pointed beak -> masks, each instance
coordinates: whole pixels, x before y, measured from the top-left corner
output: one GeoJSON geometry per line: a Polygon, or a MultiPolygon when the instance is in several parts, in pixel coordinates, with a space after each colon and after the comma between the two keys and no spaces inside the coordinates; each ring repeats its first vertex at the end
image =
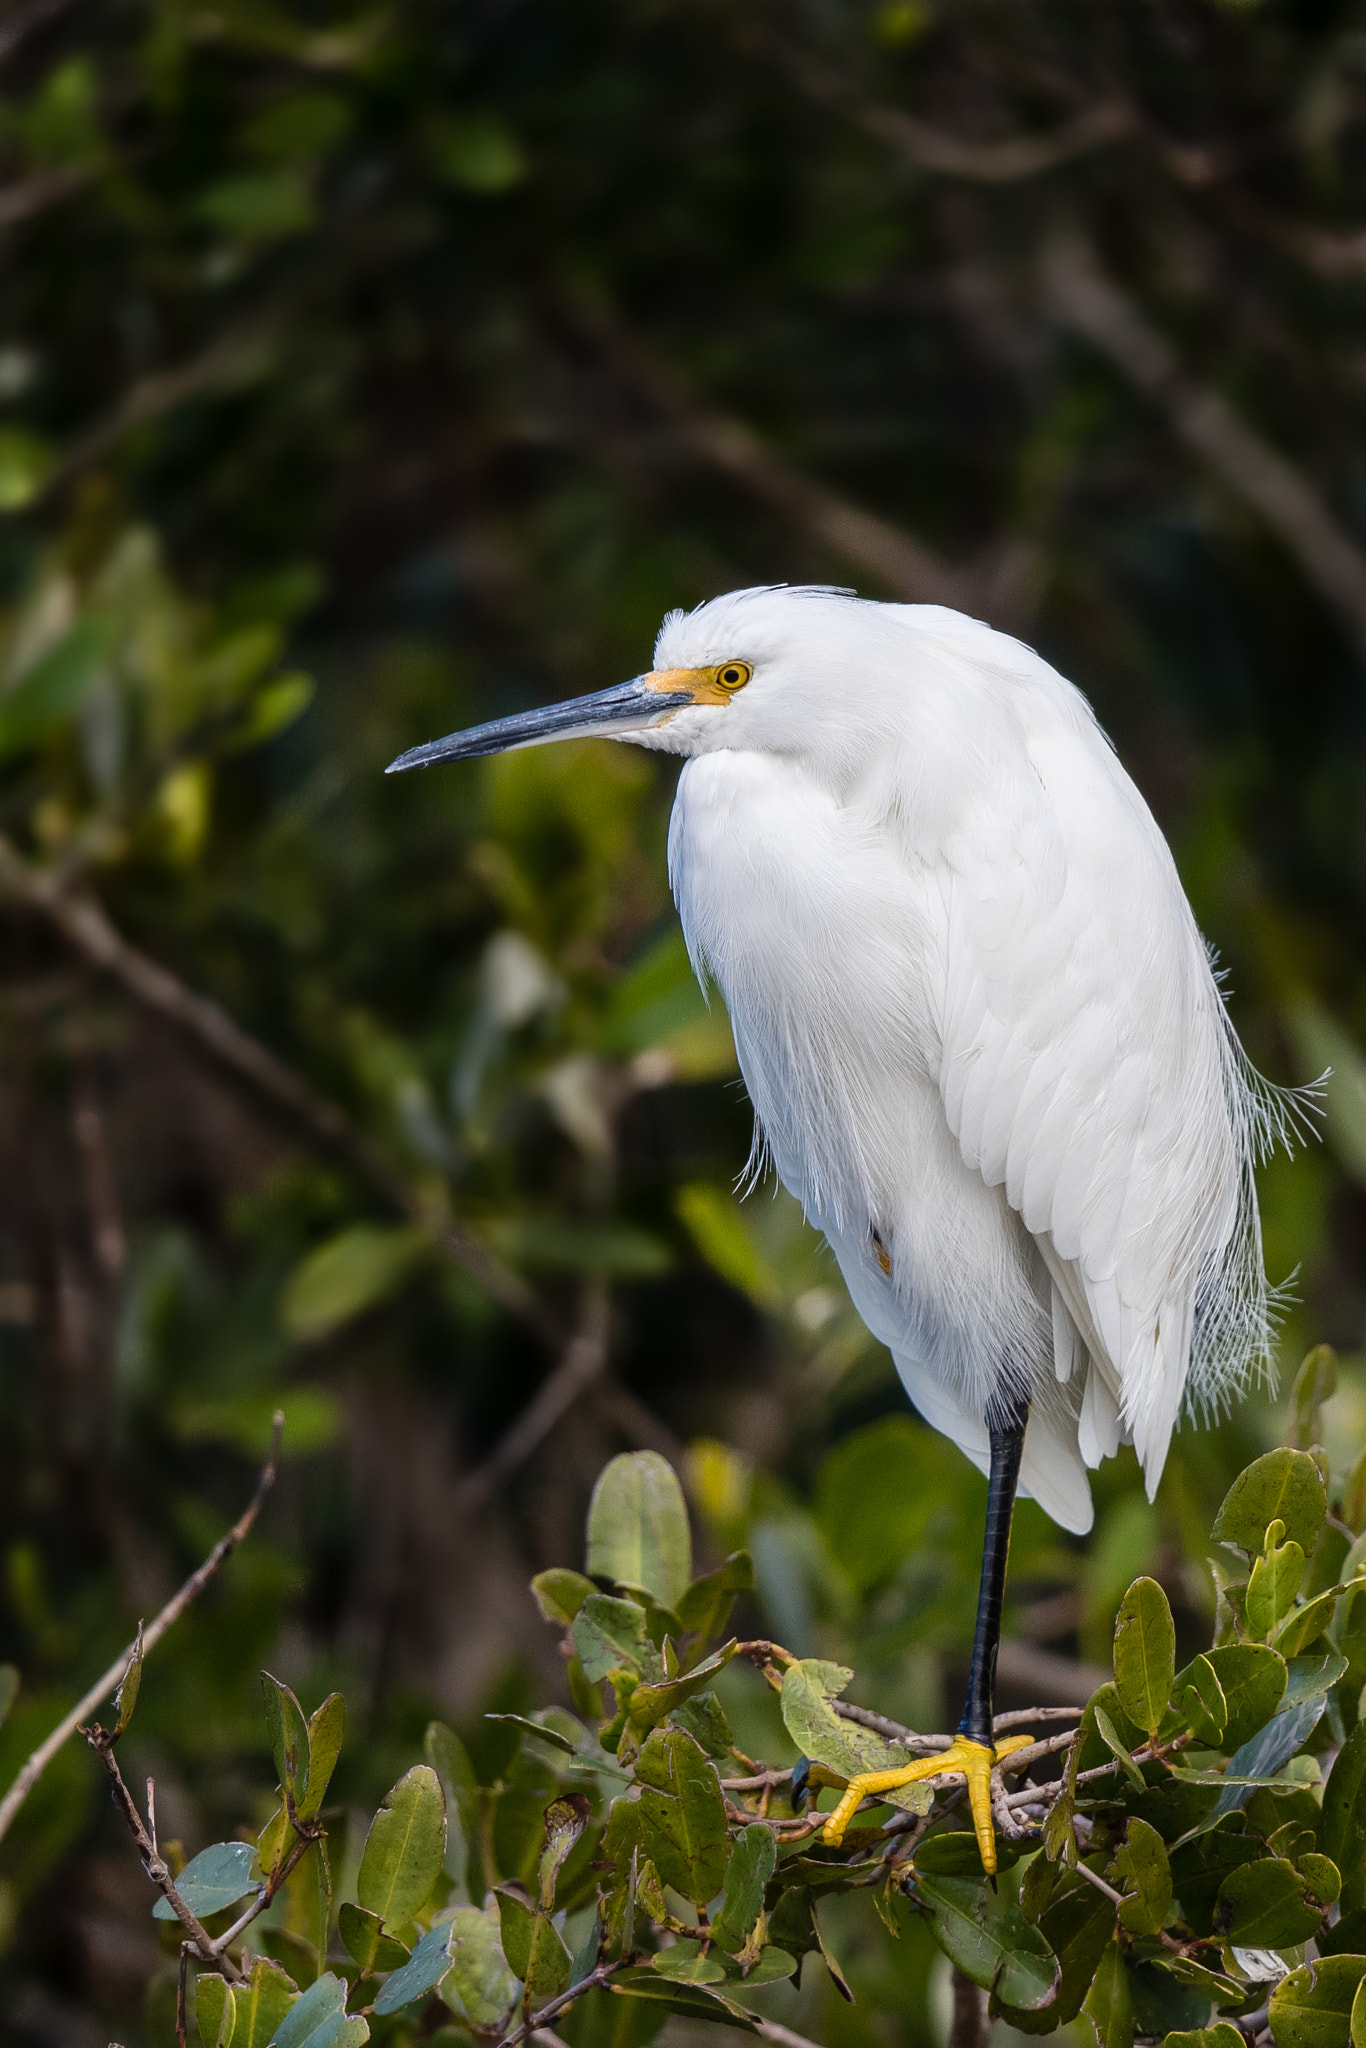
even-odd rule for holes
{"type": "Polygon", "coordinates": [[[474,758],[557,740],[595,736],[617,737],[658,726],[679,709],[698,701],[694,671],[654,671],[619,685],[573,700],[493,721],[415,747],[393,761],[385,772],[391,774],[446,761],[474,758]]]}

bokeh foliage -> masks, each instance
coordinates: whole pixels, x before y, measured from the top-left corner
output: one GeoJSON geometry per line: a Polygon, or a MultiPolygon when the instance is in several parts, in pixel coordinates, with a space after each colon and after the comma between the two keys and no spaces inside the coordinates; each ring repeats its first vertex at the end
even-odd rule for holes
{"type": "MultiPolygon", "coordinates": [[[[1350,561],[1361,522],[1361,15],[1354,5],[1121,0],[1106,9],[898,4],[760,9],[678,0],[570,11],[541,0],[347,7],[248,0],[15,0],[0,23],[0,1031],[0,1417],[4,1647],[23,1683],[0,1740],[0,1782],[223,1530],[283,1405],[288,1466],[262,1529],[149,1662],[126,1755],[157,1776],[164,1834],[192,1853],[271,1812],[272,1771],[254,1674],[267,1665],[310,1702],[342,1685],[353,1717],[333,1791],[361,1820],[412,1761],[432,1713],[459,1724],[483,1783],[510,1765],[513,1737],[483,1711],[525,1712],[564,1681],[523,1581],[574,1554],[593,1478],[615,1450],[648,1445],[686,1469],[707,1558],[747,1547],[756,1577],[744,1626],[859,1673],[860,1697],[922,1729],[951,1713],[971,1615],[982,1485],[914,1419],[790,1202],[735,1198],[750,1138],[724,1021],[693,989],[663,881],[669,767],[606,745],[559,749],[386,784],[392,755],[458,723],[634,674],[665,609],[747,581],[852,578],[869,595],[957,600],[1036,642],[1087,690],[1170,835],[1253,1057],[1282,1081],[1332,1069],[1325,1146],[1270,1165],[1262,1183],[1272,1277],[1297,1276],[1284,1357],[1325,1336],[1344,1353],[1323,1433],[1340,1477],[1366,1434],[1360,1259],[1366,1155],[1362,611],[1350,561]],[[1258,494],[1224,442],[1190,435],[1192,392],[1291,464],[1299,493],[1258,494]],[[487,1468],[578,1336],[584,1378],[552,1430],[487,1468]],[[1143,382],[1132,323],[1173,350],[1179,374],[1143,382]]],[[[166,1963],[90,1755],[65,1750],[1,1847],[0,1992],[19,2039],[66,2041],[80,2018],[131,2041],[166,2038],[166,1963]]],[[[1210,1638],[1210,1513],[1280,1421],[1255,1401],[1215,1435],[1183,1434],[1151,1508],[1126,1457],[1097,1477],[1097,1532],[1079,1549],[1026,1506],[1017,1527],[1011,1636],[1066,1660],[1108,1661],[1116,1606],[1139,1573],[1166,1589],[1183,1663],[1210,1638]]],[[[933,1943],[846,1927],[830,1912],[859,2006],[820,2014],[831,2048],[937,2027],[933,1943]]],[[[742,1749],[771,1754],[773,1703],[727,1669],[720,1690],[742,1749]]]]}

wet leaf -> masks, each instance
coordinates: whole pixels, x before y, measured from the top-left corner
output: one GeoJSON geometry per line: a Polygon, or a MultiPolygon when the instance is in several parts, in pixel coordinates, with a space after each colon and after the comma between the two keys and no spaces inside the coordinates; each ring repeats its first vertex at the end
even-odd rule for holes
{"type": "MultiPolygon", "coordinates": [[[[225,1842],[212,1845],[199,1853],[184,1867],[176,1882],[182,1897],[193,1913],[201,1919],[236,1903],[254,1889],[251,1873],[255,1856],[253,1844],[240,1842],[225,1842]]],[[[173,1921],[176,1916],[170,1901],[159,1896],[152,1908],[153,1916],[160,1920],[173,1921]]]]}
{"type": "Polygon", "coordinates": [[[374,2012],[380,2016],[391,2014],[436,1989],[450,1968],[449,1944],[452,1926],[448,1921],[434,1926],[418,1940],[409,1959],[390,1976],[374,2000],[374,2012]]]}
{"type": "Polygon", "coordinates": [[[438,1775],[428,1765],[418,1765],[409,1770],[390,1791],[373,1822],[365,1845],[357,1881],[357,1903],[378,1915],[388,1928],[403,1925],[425,1902],[440,1871],[447,1841],[445,1806],[438,1775]]]}
{"type": "Polygon", "coordinates": [[[1052,2002],[1060,1980],[1060,1969],[1044,1935],[1026,1919],[1018,1907],[983,1881],[917,1873],[916,1895],[933,1916],[936,1939],[949,1957],[971,1980],[994,1992],[1002,2002],[1026,2011],[1036,2011],[1052,2002]]]}
{"type": "Polygon", "coordinates": [[[727,1867],[727,1832],[724,1800],[715,1768],[691,1737],[678,1730],[655,1729],[641,1750],[635,1769],[641,1787],[640,1816],[644,1845],[662,1880],[697,1905],[703,1905],[722,1889],[727,1867]]]}
{"type": "Polygon", "coordinates": [[[1115,1681],[1125,1713],[1135,1724],[1154,1737],[1170,1696],[1175,1670],[1175,1644],[1174,1625],[1166,1595],[1156,1581],[1146,1577],[1136,1580],[1126,1592],[1118,1613],[1114,1641],[1115,1681]]]}
{"type": "Polygon", "coordinates": [[[1291,1971],[1270,1993],[1270,2022],[1276,2048],[1347,2048],[1352,2010],[1359,1986],[1366,1973],[1366,1956],[1340,1956],[1324,1958],[1291,1971]]]}
{"type": "Polygon", "coordinates": [[[691,1542],[686,1506],[679,1481],[667,1461],[654,1451],[623,1453],[608,1463],[594,1489],[589,1509],[587,1570],[590,1576],[641,1585],[667,1606],[672,1606],[687,1588],[691,1577],[691,1542]]]}
{"type": "Polygon", "coordinates": [[[439,1986],[440,1996],[451,2012],[477,2030],[490,2031],[499,2027],[517,1995],[517,1983],[504,1957],[499,1936],[499,1918],[496,1910],[483,1911],[473,1906],[458,1906],[452,1915],[448,1941],[451,1966],[439,1986]]]}
{"type": "Polygon", "coordinates": [[[1212,1533],[1216,1541],[1232,1543],[1255,1556],[1263,1551],[1268,1524],[1278,1519],[1283,1523],[1285,1539],[1296,1542],[1307,1555],[1314,1547],[1327,1509],[1326,1491],[1316,1463],[1305,1451],[1281,1448],[1265,1454],[1244,1470],[1232,1484],[1217,1514],[1212,1533]]]}

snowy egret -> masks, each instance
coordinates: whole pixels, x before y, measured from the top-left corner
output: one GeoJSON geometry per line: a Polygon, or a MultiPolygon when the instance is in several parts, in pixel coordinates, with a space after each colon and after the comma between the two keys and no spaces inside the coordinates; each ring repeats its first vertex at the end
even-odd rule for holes
{"type": "Polygon", "coordinates": [[[859,1313],[891,1353],[914,1406],[989,1475],[983,1566],[966,1708],[951,1748],[876,1778],[854,1778],[825,1828],[836,1843],[864,1795],[951,1771],[966,1777],[983,1864],[994,1870],[990,1771],[1021,1738],[994,1743],[993,1690],[1011,1520],[1017,1487],[1071,1532],[1091,1526],[1088,1468],[1132,1442],[1153,1497],[1179,1411],[1215,1411],[1265,1364],[1270,1324],[1252,1165],[1286,1112],[1244,1058],[1165,840],[1081,695],[1030,648],[947,608],[866,602],[839,590],[778,587],[739,591],[665,619],[649,674],[571,702],[498,720],[406,752],[393,771],[582,735],[605,735],[684,756],[668,841],[672,884],[695,969],[722,990],[756,1118],[756,1145],[830,1242],[859,1313]]]}

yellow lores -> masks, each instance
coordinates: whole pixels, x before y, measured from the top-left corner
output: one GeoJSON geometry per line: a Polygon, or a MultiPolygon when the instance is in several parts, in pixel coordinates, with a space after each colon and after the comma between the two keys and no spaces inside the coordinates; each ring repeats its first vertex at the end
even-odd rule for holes
{"type": "Polygon", "coordinates": [[[992,1818],[990,1782],[992,1768],[1010,1754],[1033,1745],[1033,1736],[1007,1736],[993,1748],[958,1734],[946,1750],[887,1771],[856,1776],[850,1780],[843,1796],[824,1824],[823,1839],[828,1846],[838,1846],[856,1809],[867,1795],[899,1789],[911,1783],[951,1774],[965,1776],[975,1833],[984,1869],[994,1875],[997,1864],[992,1818]]]}
{"type": "Polygon", "coordinates": [[[730,661],[710,668],[658,670],[651,671],[641,679],[643,690],[657,694],[688,699],[692,704],[723,705],[749,682],[753,671],[750,663],[730,661]]]}

